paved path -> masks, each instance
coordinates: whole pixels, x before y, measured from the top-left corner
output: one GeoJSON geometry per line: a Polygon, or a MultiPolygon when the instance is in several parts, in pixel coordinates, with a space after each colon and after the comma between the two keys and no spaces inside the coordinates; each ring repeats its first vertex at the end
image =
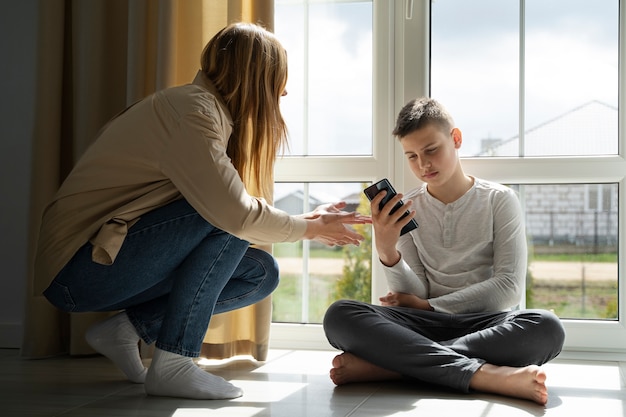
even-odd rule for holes
{"type": "MultiPolygon", "coordinates": [[[[311,258],[308,266],[310,274],[323,275],[333,275],[342,274],[344,263],[344,259],[340,258],[311,258]]],[[[281,273],[292,274],[303,273],[302,258],[277,258],[280,268],[281,273]]]]}
{"type": "Polygon", "coordinates": [[[535,261],[528,267],[535,279],[557,279],[582,280],[583,274],[586,280],[598,281],[605,280],[612,280],[617,282],[617,263],[599,262],[545,262],[535,261]]]}
{"type": "MultiPolygon", "coordinates": [[[[617,263],[573,262],[542,262],[536,261],[531,264],[529,269],[532,273],[534,278],[539,279],[581,280],[584,272],[586,280],[610,280],[617,281],[617,263]]],[[[344,259],[324,258],[312,258],[309,265],[309,273],[319,275],[336,275],[341,274],[344,263],[344,259]]],[[[279,265],[282,273],[295,274],[302,273],[302,260],[299,258],[278,258],[279,265]]]]}

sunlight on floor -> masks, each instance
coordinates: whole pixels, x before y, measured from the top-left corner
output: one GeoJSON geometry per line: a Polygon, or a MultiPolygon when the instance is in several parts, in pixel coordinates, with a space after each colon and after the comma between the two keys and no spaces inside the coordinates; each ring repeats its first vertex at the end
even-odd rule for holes
{"type": "Polygon", "coordinates": [[[550,417],[594,416],[609,417],[624,417],[623,399],[616,399],[604,398],[600,396],[594,397],[585,395],[581,397],[573,395],[571,396],[562,396],[560,400],[567,403],[567,407],[548,407],[550,412],[550,417]]]}
{"type": "Polygon", "coordinates": [[[230,380],[232,384],[243,389],[244,393],[243,397],[232,400],[233,403],[238,402],[246,402],[265,403],[278,402],[301,390],[305,389],[310,384],[306,383],[289,382],[267,381],[245,380],[230,380]]]}
{"type": "Polygon", "coordinates": [[[603,390],[620,391],[623,387],[619,366],[614,363],[603,364],[599,362],[595,364],[550,363],[544,366],[548,374],[548,378],[547,382],[550,387],[576,388],[588,390],[603,390]]]}
{"type": "Polygon", "coordinates": [[[207,415],[219,417],[223,416],[234,417],[252,417],[263,411],[263,408],[247,407],[231,407],[227,407],[216,409],[197,408],[185,409],[177,409],[171,417],[194,417],[199,416],[206,417],[207,415]]]}
{"type": "Polygon", "coordinates": [[[442,410],[458,410],[459,415],[468,416],[488,416],[488,410],[492,404],[482,401],[475,401],[444,399],[421,399],[412,404],[412,407],[389,415],[389,417],[396,417],[422,415],[428,416],[433,415],[439,415],[442,410]]]}
{"type": "Polygon", "coordinates": [[[277,360],[271,361],[264,365],[253,371],[253,373],[280,374],[297,374],[320,375],[328,375],[331,365],[332,358],[337,354],[336,352],[320,351],[284,351],[284,356],[277,360]]]}
{"type": "Polygon", "coordinates": [[[213,359],[201,358],[196,361],[197,364],[201,366],[213,367],[217,367],[227,365],[235,362],[241,360],[254,360],[250,356],[246,355],[242,355],[240,356],[236,356],[225,359],[213,359]]]}

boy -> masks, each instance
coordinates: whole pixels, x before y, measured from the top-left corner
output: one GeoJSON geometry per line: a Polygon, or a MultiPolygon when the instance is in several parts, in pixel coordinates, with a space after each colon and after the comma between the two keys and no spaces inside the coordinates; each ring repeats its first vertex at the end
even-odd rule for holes
{"type": "Polygon", "coordinates": [[[424,184],[407,195],[406,204],[421,227],[402,236],[399,231],[412,217],[401,218],[403,210],[390,215],[391,208],[404,196],[398,194],[379,210],[379,204],[386,192],[381,192],[371,201],[372,221],[376,238],[376,247],[391,292],[380,298],[381,306],[349,300],[339,300],[329,308],[324,319],[324,328],[329,342],[343,353],[334,358],[330,376],[336,385],[352,382],[409,378],[446,386],[465,392],[474,390],[527,399],[543,405],[547,403],[546,373],[538,366],[558,356],[563,344],[565,331],[556,315],[544,310],[512,310],[521,300],[526,273],[527,248],[520,204],[514,192],[507,187],[466,175],[457,154],[463,138],[447,111],[435,100],[423,98],[409,102],[400,112],[393,134],[399,139],[412,171],[424,184]]]}

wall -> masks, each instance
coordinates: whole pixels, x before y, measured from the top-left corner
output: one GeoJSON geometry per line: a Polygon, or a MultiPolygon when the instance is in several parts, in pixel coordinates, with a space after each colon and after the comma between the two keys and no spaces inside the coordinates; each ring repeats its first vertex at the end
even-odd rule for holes
{"type": "Polygon", "coordinates": [[[24,305],[27,248],[29,199],[31,156],[31,142],[33,129],[35,94],[35,82],[38,4],[38,0],[3,1],[0,16],[0,79],[2,95],[0,99],[0,277],[0,348],[7,347],[15,348],[20,347],[24,305]]]}

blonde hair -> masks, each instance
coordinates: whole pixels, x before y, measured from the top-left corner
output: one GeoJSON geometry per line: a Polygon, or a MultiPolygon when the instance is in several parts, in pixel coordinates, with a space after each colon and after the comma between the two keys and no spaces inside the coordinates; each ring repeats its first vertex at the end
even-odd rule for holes
{"type": "Polygon", "coordinates": [[[233,118],[234,126],[233,134],[228,143],[227,153],[250,193],[270,200],[272,195],[274,163],[279,151],[287,146],[287,128],[280,111],[280,98],[285,90],[287,79],[287,52],[273,34],[260,26],[248,23],[236,23],[228,26],[217,33],[204,48],[201,59],[201,69],[213,83],[224,99],[233,118]]]}

